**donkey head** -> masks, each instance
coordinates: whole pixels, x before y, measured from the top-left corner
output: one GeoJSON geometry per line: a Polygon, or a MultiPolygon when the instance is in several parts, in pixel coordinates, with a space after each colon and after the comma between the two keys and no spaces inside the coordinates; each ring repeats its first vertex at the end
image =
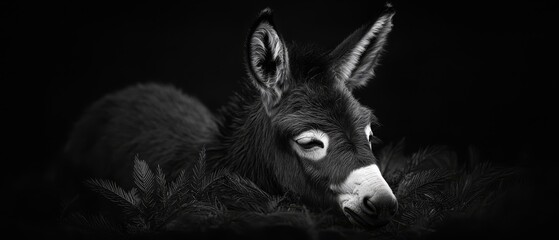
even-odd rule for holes
{"type": "Polygon", "coordinates": [[[247,49],[248,57],[248,72],[253,84],[260,93],[261,105],[273,129],[273,134],[277,147],[278,157],[273,160],[275,178],[284,188],[298,193],[317,204],[337,206],[353,223],[366,226],[377,226],[387,222],[397,209],[397,201],[391,189],[381,175],[371,148],[371,143],[374,138],[372,129],[377,123],[372,111],[358,102],[352,94],[352,90],[366,85],[368,80],[372,78],[388,34],[392,26],[391,20],[395,12],[388,8],[378,20],[362,27],[353,33],[336,48],[326,53],[314,53],[308,50],[302,51],[286,45],[274,26],[270,9],[265,9],[260,15],[249,36],[247,49]]]}

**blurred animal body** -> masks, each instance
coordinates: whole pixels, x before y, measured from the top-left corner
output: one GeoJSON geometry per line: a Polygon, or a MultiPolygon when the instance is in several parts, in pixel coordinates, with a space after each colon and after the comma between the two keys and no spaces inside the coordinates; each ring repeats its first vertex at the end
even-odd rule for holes
{"type": "Polygon", "coordinates": [[[160,165],[166,173],[177,173],[181,169],[193,166],[202,147],[206,149],[207,171],[226,169],[249,179],[268,192],[278,195],[290,191],[301,195],[306,202],[315,206],[339,209],[354,223],[366,226],[376,226],[387,222],[397,209],[396,198],[380,172],[371,148],[372,128],[378,123],[371,110],[361,104],[353,97],[352,90],[364,86],[372,77],[392,25],[393,10],[388,8],[377,20],[358,29],[333,50],[325,52],[317,52],[286,45],[272,21],[271,11],[267,8],[261,12],[248,37],[246,49],[248,78],[242,91],[233,97],[229,104],[215,114],[196,99],[183,93],[174,87],[156,84],[140,84],[106,96],[93,104],[76,124],[68,142],[66,151],[79,176],[110,178],[125,186],[132,186],[131,172],[136,154],[153,165],[160,165]]]}

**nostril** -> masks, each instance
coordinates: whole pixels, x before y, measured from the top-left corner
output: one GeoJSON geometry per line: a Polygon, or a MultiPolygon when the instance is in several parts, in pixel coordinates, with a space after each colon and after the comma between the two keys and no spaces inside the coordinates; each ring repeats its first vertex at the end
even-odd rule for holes
{"type": "Polygon", "coordinates": [[[397,211],[398,207],[397,199],[396,201],[394,198],[382,198],[380,199],[376,198],[373,202],[373,198],[367,197],[363,199],[362,209],[370,216],[379,219],[387,219],[393,217],[397,211]]]}
{"type": "Polygon", "coordinates": [[[378,213],[376,208],[375,205],[370,197],[365,197],[363,200],[363,210],[369,215],[374,216],[376,217],[378,213]]]}

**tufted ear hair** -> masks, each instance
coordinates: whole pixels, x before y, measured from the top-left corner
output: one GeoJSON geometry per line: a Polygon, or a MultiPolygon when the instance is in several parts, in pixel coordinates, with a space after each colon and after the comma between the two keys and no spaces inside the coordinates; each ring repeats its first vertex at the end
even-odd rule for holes
{"type": "Polygon", "coordinates": [[[260,91],[263,104],[268,115],[272,113],[275,105],[279,102],[283,93],[287,89],[289,72],[289,67],[288,52],[283,40],[275,29],[272,19],[272,13],[270,9],[266,7],[260,14],[256,22],[250,32],[249,37],[247,42],[248,68],[249,75],[253,83],[260,91]]]}
{"type": "Polygon", "coordinates": [[[387,38],[388,34],[391,30],[392,26],[392,18],[395,13],[391,5],[389,3],[386,10],[376,22],[372,22],[358,29],[348,37],[330,53],[330,58],[332,62],[331,66],[331,70],[336,79],[344,84],[351,90],[358,87],[365,86],[369,80],[374,77],[374,69],[378,64],[380,56],[383,51],[387,38]]]}

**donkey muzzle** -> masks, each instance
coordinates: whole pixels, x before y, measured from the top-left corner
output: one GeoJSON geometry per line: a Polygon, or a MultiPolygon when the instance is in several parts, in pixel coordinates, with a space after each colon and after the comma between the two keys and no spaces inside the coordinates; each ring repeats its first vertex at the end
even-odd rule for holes
{"type": "Polygon", "coordinates": [[[378,227],[387,224],[396,212],[398,207],[398,203],[390,187],[383,178],[377,166],[373,164],[362,168],[357,169],[351,172],[344,182],[338,185],[331,186],[331,189],[338,194],[338,202],[344,213],[352,223],[366,227],[378,227]]]}

